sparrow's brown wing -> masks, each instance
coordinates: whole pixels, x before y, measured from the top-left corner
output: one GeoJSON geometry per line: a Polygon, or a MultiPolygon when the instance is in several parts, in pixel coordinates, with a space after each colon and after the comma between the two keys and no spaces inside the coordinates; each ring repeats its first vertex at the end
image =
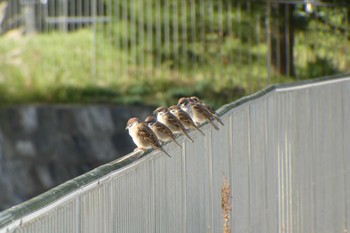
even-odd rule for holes
{"type": "Polygon", "coordinates": [[[209,111],[210,114],[211,112],[212,117],[216,119],[221,125],[225,125],[224,124],[220,118],[217,114],[215,110],[211,107],[207,105],[203,104],[202,105],[205,109],[209,111]]]}
{"type": "Polygon", "coordinates": [[[181,122],[185,122],[187,124],[185,125],[190,125],[194,128],[198,130],[201,134],[205,136],[205,135],[195,124],[192,119],[189,115],[189,114],[182,110],[179,110],[177,115],[181,122]]]}
{"type": "Polygon", "coordinates": [[[165,154],[171,158],[170,154],[165,151],[161,146],[158,140],[158,139],[155,134],[145,123],[141,123],[138,127],[138,136],[145,138],[143,139],[145,140],[151,144],[154,149],[158,149],[165,153],[165,154]]]}
{"type": "Polygon", "coordinates": [[[190,125],[194,125],[194,123],[190,116],[189,115],[189,114],[182,110],[178,110],[177,115],[177,116],[181,122],[185,122],[185,123],[190,125]]]}
{"type": "Polygon", "coordinates": [[[165,134],[171,136],[169,137],[173,137],[173,135],[170,129],[164,124],[160,122],[157,122],[155,126],[156,126],[158,130],[165,134]]]}
{"type": "Polygon", "coordinates": [[[200,114],[202,115],[209,120],[211,117],[211,113],[201,105],[196,103],[194,103],[193,105],[192,103],[192,108],[200,114]]]}
{"type": "Polygon", "coordinates": [[[192,103],[192,108],[200,114],[204,116],[209,122],[216,130],[220,130],[219,129],[216,124],[213,123],[212,118],[213,115],[206,109],[200,104],[194,103],[193,105],[192,103]]]}
{"type": "Polygon", "coordinates": [[[138,136],[142,138],[151,144],[153,148],[154,148],[158,149],[160,146],[160,144],[154,132],[144,123],[140,123],[138,127],[138,136]]]}
{"type": "Polygon", "coordinates": [[[210,106],[207,105],[202,103],[202,106],[210,112],[210,113],[215,114],[216,114],[215,110],[210,106]]]}
{"type": "Polygon", "coordinates": [[[185,127],[182,124],[179,119],[176,118],[173,114],[169,112],[168,115],[168,122],[176,127],[178,127],[185,135],[187,137],[193,142],[193,140],[188,134],[186,131],[185,127]]]}
{"type": "Polygon", "coordinates": [[[184,127],[181,123],[173,114],[169,112],[168,114],[168,118],[167,116],[169,124],[174,125],[176,127],[181,128],[179,129],[184,129],[184,127]]]}
{"type": "Polygon", "coordinates": [[[171,130],[164,124],[160,122],[157,122],[156,125],[157,129],[163,133],[167,135],[181,148],[182,148],[180,144],[176,141],[175,137],[171,130]]]}

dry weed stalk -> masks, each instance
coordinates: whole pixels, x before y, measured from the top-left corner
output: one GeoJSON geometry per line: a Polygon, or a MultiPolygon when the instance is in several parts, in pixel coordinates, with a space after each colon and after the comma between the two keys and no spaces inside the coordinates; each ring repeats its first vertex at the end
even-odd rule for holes
{"type": "Polygon", "coordinates": [[[230,185],[227,181],[227,179],[225,175],[221,191],[221,200],[222,208],[224,216],[224,233],[231,233],[231,230],[229,222],[230,218],[230,211],[232,210],[231,201],[232,197],[231,194],[230,185]]]}

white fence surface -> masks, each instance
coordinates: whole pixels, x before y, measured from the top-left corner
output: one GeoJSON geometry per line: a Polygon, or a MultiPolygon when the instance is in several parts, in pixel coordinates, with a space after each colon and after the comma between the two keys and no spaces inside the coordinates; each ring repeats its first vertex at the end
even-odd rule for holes
{"type": "Polygon", "coordinates": [[[230,183],[232,198],[232,207],[230,223],[233,232],[254,232],[263,233],[286,232],[324,233],[337,232],[349,232],[350,214],[350,75],[294,84],[275,86],[259,93],[223,107],[219,110],[225,125],[218,132],[208,124],[202,127],[205,137],[195,131],[191,132],[194,143],[183,137],[177,139],[182,142],[182,150],[171,142],[164,147],[172,155],[172,159],[157,150],[137,159],[138,154],[132,153],[120,160],[109,163],[29,201],[0,213],[0,232],[70,232],[98,233],[119,232],[131,233],[164,232],[184,233],[223,232],[223,214],[221,204],[221,189],[225,175],[230,183]]]}

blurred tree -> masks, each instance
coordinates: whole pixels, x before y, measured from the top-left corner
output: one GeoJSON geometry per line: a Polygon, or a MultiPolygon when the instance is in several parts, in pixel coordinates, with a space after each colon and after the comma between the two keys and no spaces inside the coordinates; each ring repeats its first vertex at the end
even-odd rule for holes
{"type": "Polygon", "coordinates": [[[271,36],[271,49],[270,51],[271,61],[274,71],[279,74],[289,76],[295,76],[293,51],[294,45],[294,13],[295,5],[283,2],[275,3],[270,2],[267,7],[270,7],[270,11],[269,9],[271,20],[270,30],[271,36]]]}
{"type": "Polygon", "coordinates": [[[311,11],[310,13],[313,18],[318,20],[320,22],[325,25],[330,29],[336,32],[338,32],[344,34],[348,34],[348,39],[350,40],[349,28],[350,18],[350,1],[348,0],[340,0],[336,1],[332,0],[324,0],[321,2],[328,5],[327,12],[321,11],[316,9],[311,11]],[[340,15],[342,16],[341,18],[333,17],[337,20],[332,19],[332,17],[326,17],[333,13],[333,14],[340,15]],[[340,8],[342,12],[339,11],[340,8]]]}

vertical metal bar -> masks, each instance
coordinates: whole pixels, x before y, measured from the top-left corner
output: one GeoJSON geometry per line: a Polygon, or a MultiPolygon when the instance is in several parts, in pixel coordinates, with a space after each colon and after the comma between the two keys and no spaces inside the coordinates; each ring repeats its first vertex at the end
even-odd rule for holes
{"type": "Polygon", "coordinates": [[[97,10],[97,0],[90,0],[92,1],[91,8],[91,12],[93,20],[92,27],[92,46],[92,62],[91,66],[92,70],[92,79],[96,81],[98,77],[97,70],[97,30],[96,20],[97,10]]]}
{"type": "MultiPolygon", "coordinates": [[[[108,66],[107,70],[109,70],[112,64],[111,64],[115,59],[116,61],[114,44],[112,29],[111,25],[115,26],[113,22],[113,8],[114,10],[113,3],[115,1],[110,0],[106,0],[106,1],[102,6],[102,7],[106,7],[106,11],[105,13],[109,23],[105,25],[102,24],[103,31],[107,31],[106,33],[108,44],[108,55],[109,56],[104,59],[108,59],[108,66]]],[[[114,69],[113,72],[109,72],[109,74],[104,78],[107,79],[109,83],[114,83],[113,81],[113,74],[115,74],[115,73],[114,69]]]]}
{"type": "Polygon", "coordinates": [[[208,174],[209,172],[209,182],[208,180],[209,188],[209,197],[210,203],[206,203],[209,205],[208,212],[209,210],[209,221],[210,225],[208,231],[210,232],[212,232],[216,229],[212,229],[214,228],[214,214],[215,214],[213,210],[214,210],[214,202],[213,197],[214,199],[214,194],[213,185],[214,187],[213,180],[213,158],[212,153],[213,155],[212,148],[212,142],[211,137],[212,133],[209,129],[206,133],[207,147],[208,168],[209,169],[208,174]]]}
{"type": "Polygon", "coordinates": [[[248,210],[249,221],[249,227],[251,230],[253,222],[252,215],[252,207],[253,207],[251,202],[252,202],[251,196],[252,184],[252,178],[251,174],[252,170],[251,165],[252,167],[251,160],[251,145],[252,147],[251,141],[251,137],[252,133],[251,126],[250,118],[251,112],[251,107],[249,106],[245,116],[244,117],[246,118],[247,126],[246,132],[247,132],[246,136],[247,144],[247,149],[246,153],[247,161],[247,166],[246,168],[247,172],[248,188],[247,192],[248,196],[248,205],[250,206],[247,206],[248,210]]]}
{"type": "MultiPolygon", "coordinates": [[[[202,46],[203,51],[207,51],[206,38],[206,22],[205,22],[207,2],[206,0],[203,0],[199,7],[200,7],[200,26],[200,35],[201,39],[200,44],[201,42],[202,46]]],[[[202,55],[201,58],[201,66],[202,64],[203,66],[206,61],[206,56],[202,55]]]]}
{"type": "Polygon", "coordinates": [[[143,0],[139,0],[136,4],[138,7],[138,13],[136,18],[138,23],[138,31],[137,36],[138,40],[137,45],[137,50],[135,47],[135,53],[137,53],[138,59],[138,65],[141,69],[141,73],[143,79],[145,75],[145,54],[146,52],[144,46],[146,45],[144,44],[145,40],[144,31],[145,33],[144,26],[145,19],[144,16],[144,6],[147,5],[147,1],[145,5],[143,0]],[[141,50],[140,48],[142,47],[143,49],[141,50]]]}
{"type": "MultiPolygon", "coordinates": [[[[163,16],[162,19],[164,19],[164,36],[165,54],[166,60],[170,61],[171,59],[170,39],[170,23],[169,16],[170,12],[169,8],[169,4],[168,0],[164,0],[164,4],[162,12],[163,12],[163,16]]],[[[165,68],[165,73],[163,74],[165,77],[172,78],[172,76],[170,72],[167,72],[171,69],[170,68],[168,64],[165,68]]]]}
{"type": "Polygon", "coordinates": [[[181,179],[182,187],[182,211],[183,209],[182,216],[182,220],[183,226],[182,224],[181,232],[186,233],[187,231],[187,186],[186,182],[187,178],[186,165],[187,167],[186,158],[187,154],[186,153],[186,145],[185,147],[186,142],[185,142],[183,143],[182,144],[182,149],[181,158],[182,164],[181,162],[182,169],[181,167],[182,175],[181,179]]]}
{"type": "Polygon", "coordinates": [[[163,46],[162,35],[162,16],[161,12],[162,10],[162,6],[160,2],[158,0],[156,3],[156,11],[155,15],[156,21],[156,43],[159,49],[156,50],[156,69],[159,70],[159,74],[161,77],[162,73],[162,50],[163,46]]]}
{"type": "Polygon", "coordinates": [[[136,39],[137,23],[135,19],[135,11],[137,7],[135,3],[136,0],[129,0],[130,6],[129,4],[130,14],[130,20],[127,22],[130,22],[130,27],[129,25],[130,31],[130,39],[131,43],[130,48],[130,59],[132,66],[137,66],[137,60],[136,45],[137,37],[136,39]]]}
{"type": "MultiPolygon", "coordinates": [[[[149,55],[147,61],[147,69],[152,69],[153,72],[154,70],[153,68],[154,64],[154,58],[155,54],[153,50],[153,39],[154,41],[153,32],[153,23],[156,24],[156,21],[154,21],[153,4],[149,3],[147,5],[146,3],[147,11],[147,33],[148,47],[147,45],[149,55]]],[[[153,75],[154,77],[154,74],[153,75]]]]}
{"type": "Polygon", "coordinates": [[[172,40],[173,54],[173,58],[172,58],[174,65],[173,63],[174,73],[174,78],[177,79],[179,78],[179,50],[178,52],[179,44],[179,28],[178,9],[178,1],[175,1],[171,4],[173,9],[172,12],[172,19],[173,35],[172,40]]]}
{"type": "MultiPolygon", "coordinates": [[[[68,15],[66,16],[71,17],[76,17],[77,12],[76,7],[77,2],[75,0],[74,2],[70,1],[71,2],[67,3],[67,7],[68,15]]],[[[70,30],[71,30],[75,31],[77,28],[77,22],[75,22],[70,24],[70,30]]]]}
{"type": "Polygon", "coordinates": [[[271,53],[271,25],[270,21],[271,13],[271,0],[270,0],[266,2],[265,21],[266,40],[267,46],[267,68],[266,66],[268,73],[268,82],[270,85],[271,81],[272,72],[271,53]]]}
{"type": "Polygon", "coordinates": [[[181,64],[186,70],[187,68],[188,63],[187,54],[187,29],[188,31],[187,22],[187,0],[182,0],[181,3],[182,8],[181,13],[181,18],[182,34],[181,39],[182,45],[181,43],[182,53],[181,64]]]}
{"type": "MultiPolygon", "coordinates": [[[[247,40],[248,44],[248,66],[251,67],[252,65],[252,54],[251,49],[252,45],[252,41],[251,37],[253,33],[252,32],[250,28],[251,27],[248,27],[249,32],[248,41],[247,40]]],[[[250,17],[250,18],[254,19],[254,16],[250,16],[252,15],[251,8],[251,4],[250,0],[246,1],[246,9],[250,17]]]]}
{"type": "Polygon", "coordinates": [[[285,18],[289,20],[285,20],[285,41],[286,46],[285,47],[286,51],[285,52],[285,58],[283,59],[286,59],[286,73],[287,75],[291,75],[290,64],[291,64],[290,57],[290,46],[292,46],[290,43],[290,38],[289,40],[290,34],[290,26],[289,22],[290,12],[289,8],[292,7],[288,4],[285,4],[284,8],[285,14],[285,18]]]}
{"type": "MultiPolygon", "coordinates": [[[[241,11],[241,2],[239,1],[238,0],[236,5],[237,13],[237,20],[240,24],[242,20],[241,11]]],[[[242,63],[243,58],[242,53],[242,49],[241,46],[238,50],[238,63],[237,61],[238,67],[242,67],[243,64],[242,63]]],[[[241,43],[245,40],[242,37],[242,33],[241,26],[238,31],[238,36],[241,42],[241,43]]],[[[238,69],[239,82],[242,83],[243,81],[241,69],[238,69]]]]}
{"type": "Polygon", "coordinates": [[[36,32],[35,19],[35,14],[36,16],[35,9],[35,4],[31,2],[29,2],[22,4],[22,5],[24,13],[24,20],[25,30],[26,34],[32,34],[36,32]]]}
{"type": "Polygon", "coordinates": [[[193,71],[196,67],[196,52],[194,48],[193,48],[196,42],[196,11],[195,2],[196,1],[192,0],[190,2],[190,10],[191,28],[191,63],[191,67],[193,71]]]}
{"type": "MultiPolygon", "coordinates": [[[[233,26],[232,25],[232,8],[231,1],[227,1],[227,6],[226,4],[227,10],[227,36],[229,41],[233,40],[233,35],[234,37],[232,30],[233,26]]],[[[229,52],[229,55],[228,60],[229,58],[228,64],[231,68],[232,67],[234,66],[233,61],[234,47],[232,46],[228,52],[229,52]]],[[[233,88],[234,85],[234,78],[233,69],[230,68],[228,74],[229,82],[233,88]]],[[[230,94],[233,95],[234,93],[230,94]]]]}
{"type": "Polygon", "coordinates": [[[116,54],[115,59],[116,73],[114,74],[114,78],[119,78],[119,79],[123,78],[122,75],[122,70],[121,66],[122,62],[119,55],[123,53],[121,43],[122,45],[121,38],[121,34],[122,32],[120,26],[121,26],[120,22],[121,16],[120,11],[121,3],[118,1],[113,1],[114,5],[113,4],[114,11],[113,18],[112,16],[111,21],[113,25],[114,30],[115,30],[113,34],[114,34],[114,41],[116,54]]]}
{"type": "Polygon", "coordinates": [[[60,6],[61,11],[60,13],[62,21],[61,20],[60,28],[61,32],[67,32],[68,30],[68,0],[61,0],[61,8],[60,6]]]}
{"type": "MultiPolygon", "coordinates": [[[[224,33],[223,10],[222,1],[217,1],[217,10],[218,30],[217,34],[218,38],[218,43],[221,45],[224,43],[224,33]]],[[[220,45],[218,50],[220,63],[222,65],[224,64],[224,54],[222,51],[223,49],[220,45]]],[[[224,80],[226,80],[227,76],[226,78],[225,70],[223,68],[219,70],[222,71],[214,75],[217,76],[223,77],[221,78],[224,80]]]]}
{"type": "Polygon", "coordinates": [[[122,12],[121,12],[123,27],[123,33],[122,31],[123,39],[122,43],[123,53],[123,62],[122,66],[123,72],[123,76],[125,79],[128,78],[128,63],[130,52],[128,42],[130,35],[129,30],[130,32],[129,25],[129,7],[128,5],[129,1],[120,1],[121,9],[122,12]]]}

